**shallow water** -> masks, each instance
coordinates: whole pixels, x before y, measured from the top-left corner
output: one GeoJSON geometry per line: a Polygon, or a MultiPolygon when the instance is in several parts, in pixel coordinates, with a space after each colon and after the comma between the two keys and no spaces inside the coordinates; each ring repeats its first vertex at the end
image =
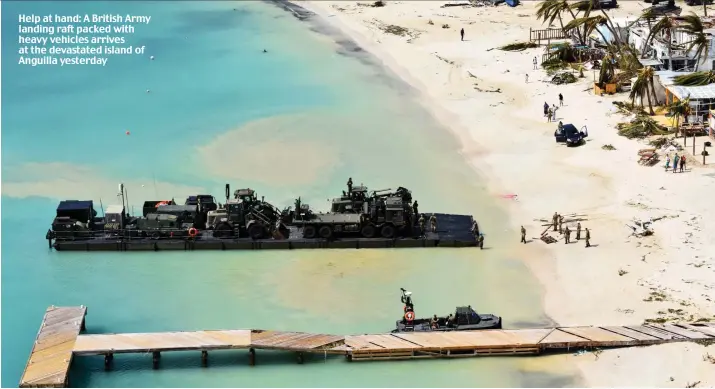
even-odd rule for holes
{"type": "MultiPolygon", "coordinates": [[[[57,3],[3,3],[3,82],[2,313],[2,386],[16,386],[45,308],[50,305],[88,305],[88,332],[134,332],[204,329],[258,328],[346,334],[389,331],[401,314],[399,287],[413,290],[418,314],[446,313],[462,303],[504,316],[507,328],[548,324],[540,309],[541,292],[531,275],[508,248],[505,217],[458,154],[458,145],[412,98],[413,90],[380,68],[373,58],[314,22],[300,22],[284,10],[265,3],[236,2],[117,3],[62,3],[72,11],[152,14],[152,23],[133,37],[149,47],[155,61],[140,57],[112,58],[105,69],[18,67],[14,62],[12,26],[18,12],[58,9],[57,3]],[[119,180],[127,184],[132,205],[151,198],[184,197],[206,189],[220,196],[224,182],[251,187],[279,206],[287,206],[299,195],[317,209],[325,209],[326,199],[340,193],[348,176],[375,189],[402,186],[410,188],[424,210],[476,214],[491,249],[389,250],[342,250],[267,252],[119,253],[60,253],[49,251],[43,238],[58,198],[91,198],[111,204],[119,180]]],[[[73,386],[177,386],[181,387],[272,386],[568,386],[570,378],[523,371],[526,358],[505,358],[348,364],[341,358],[316,358],[299,367],[290,354],[259,352],[258,367],[249,369],[244,351],[212,352],[210,369],[198,368],[198,353],[162,356],[162,370],[152,371],[149,356],[117,356],[115,372],[102,372],[102,357],[77,357],[71,378],[73,386]]]]}

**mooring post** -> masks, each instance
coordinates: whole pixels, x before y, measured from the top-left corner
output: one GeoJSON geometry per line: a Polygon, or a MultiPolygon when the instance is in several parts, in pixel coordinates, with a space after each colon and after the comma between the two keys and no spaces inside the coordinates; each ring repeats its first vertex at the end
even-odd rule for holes
{"type": "Polygon", "coordinates": [[[298,352],[297,354],[297,358],[298,364],[303,364],[304,360],[304,356],[302,352],[298,352]]]}
{"type": "Polygon", "coordinates": [[[204,350],[202,351],[201,352],[201,362],[203,367],[206,367],[208,363],[208,351],[204,350]]]}
{"type": "Polygon", "coordinates": [[[110,370],[112,365],[113,358],[113,354],[111,353],[107,354],[105,354],[104,364],[105,366],[105,370],[110,370]]]}
{"type": "Polygon", "coordinates": [[[249,365],[251,366],[255,366],[255,361],[256,363],[255,356],[255,350],[252,348],[250,348],[249,351],[249,365]]]}
{"type": "Polygon", "coordinates": [[[351,353],[347,353],[346,356],[348,362],[352,362],[353,360],[353,355],[351,353]]]}
{"type": "Polygon", "coordinates": [[[80,331],[82,332],[86,331],[86,320],[83,318],[81,322],[81,324],[80,331]]]}
{"type": "Polygon", "coordinates": [[[154,369],[158,369],[160,360],[161,354],[160,352],[154,352],[152,353],[153,357],[152,360],[154,369]]]}

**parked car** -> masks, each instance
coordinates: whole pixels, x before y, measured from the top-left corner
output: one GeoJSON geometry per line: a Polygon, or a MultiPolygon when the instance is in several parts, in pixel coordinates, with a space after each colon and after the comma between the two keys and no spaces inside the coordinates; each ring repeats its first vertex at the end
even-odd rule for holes
{"type": "Polygon", "coordinates": [[[573,124],[562,124],[560,121],[557,129],[554,134],[555,139],[557,143],[566,143],[567,146],[576,146],[582,144],[588,136],[588,132],[586,126],[583,126],[582,130],[579,131],[573,124]]]}

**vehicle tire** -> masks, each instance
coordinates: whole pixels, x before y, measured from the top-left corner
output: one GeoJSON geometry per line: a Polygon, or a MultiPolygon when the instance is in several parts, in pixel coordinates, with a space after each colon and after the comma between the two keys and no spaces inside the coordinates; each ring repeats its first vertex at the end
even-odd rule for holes
{"type": "Polygon", "coordinates": [[[220,223],[220,224],[216,226],[213,232],[213,236],[217,238],[227,238],[231,236],[232,234],[232,229],[230,225],[226,223],[220,223]]]}
{"type": "Polygon", "coordinates": [[[265,235],[265,230],[263,225],[258,223],[255,223],[249,227],[248,232],[249,236],[253,239],[256,240],[260,239],[264,239],[265,235]]]}
{"type": "Polygon", "coordinates": [[[303,238],[310,239],[312,239],[316,237],[317,233],[315,226],[309,225],[303,227],[303,238]]]}
{"type": "Polygon", "coordinates": [[[318,232],[321,238],[325,239],[329,239],[332,237],[333,233],[332,227],[331,227],[327,225],[323,225],[325,226],[321,226],[318,232]]]}
{"type": "Polygon", "coordinates": [[[155,231],[151,233],[150,237],[154,240],[159,240],[161,238],[161,234],[159,232],[155,231]]]}
{"type": "Polygon", "coordinates": [[[369,224],[362,227],[361,231],[361,235],[366,238],[374,238],[376,233],[376,228],[371,224],[369,224]]]}
{"type": "Polygon", "coordinates": [[[384,225],[381,229],[380,233],[383,238],[387,238],[390,239],[394,237],[395,235],[395,228],[391,225],[384,225]]]}

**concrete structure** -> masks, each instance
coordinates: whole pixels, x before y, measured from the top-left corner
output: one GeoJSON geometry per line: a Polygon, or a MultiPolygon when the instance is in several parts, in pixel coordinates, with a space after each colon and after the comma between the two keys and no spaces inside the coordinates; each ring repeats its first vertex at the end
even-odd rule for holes
{"type": "MultiPolygon", "coordinates": [[[[673,47],[678,47],[687,46],[692,39],[690,35],[680,31],[673,33],[671,39],[670,52],[666,34],[662,34],[655,36],[647,46],[645,42],[649,34],[650,30],[648,23],[644,21],[640,21],[632,25],[628,32],[628,43],[635,46],[642,56],[648,59],[654,59],[663,64],[663,69],[678,71],[694,71],[696,67],[696,59],[693,50],[687,53],[685,49],[673,49],[673,47]]],[[[699,71],[711,70],[715,69],[715,44],[712,38],[715,33],[715,29],[711,28],[705,31],[709,38],[710,44],[709,54],[706,58],[702,58],[697,67],[699,71]]],[[[712,18],[703,21],[707,26],[713,24],[712,18]]],[[[673,22],[678,23],[679,18],[675,17],[673,22]]],[[[655,23],[657,21],[652,21],[651,24],[655,23]]]]}

